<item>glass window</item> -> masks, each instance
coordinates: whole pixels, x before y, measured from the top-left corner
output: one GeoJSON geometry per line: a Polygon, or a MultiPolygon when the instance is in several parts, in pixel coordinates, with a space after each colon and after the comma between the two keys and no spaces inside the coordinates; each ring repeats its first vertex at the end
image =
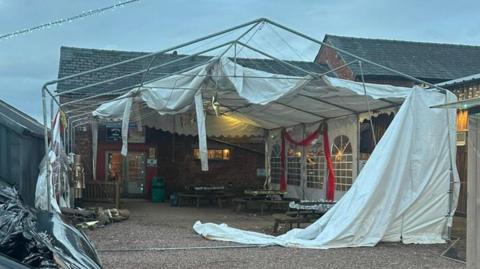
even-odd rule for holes
{"type": "Polygon", "coordinates": [[[272,151],[270,161],[270,165],[271,169],[270,173],[271,177],[271,182],[274,183],[278,184],[280,183],[281,169],[281,159],[280,152],[281,154],[281,149],[280,145],[276,144],[272,146],[272,151]]]}
{"type": "Polygon", "coordinates": [[[335,137],[332,147],[332,164],[334,169],[336,190],[341,191],[348,191],[351,186],[353,182],[353,160],[352,147],[348,137],[344,135],[335,137]]]}
{"type": "Polygon", "coordinates": [[[297,147],[294,145],[290,145],[288,146],[287,155],[287,184],[290,185],[300,185],[301,183],[301,165],[302,149],[301,147],[297,147]]]}
{"type": "Polygon", "coordinates": [[[306,154],[306,161],[307,183],[307,187],[314,188],[323,189],[324,179],[325,177],[326,165],[323,148],[323,144],[319,141],[311,146],[307,147],[306,154]]]}
{"type": "MultiPolygon", "coordinates": [[[[230,160],[231,154],[231,153],[230,149],[208,149],[207,155],[209,160],[230,160]]],[[[200,152],[198,148],[194,148],[196,149],[193,149],[193,155],[195,159],[200,159],[200,152]]]]}

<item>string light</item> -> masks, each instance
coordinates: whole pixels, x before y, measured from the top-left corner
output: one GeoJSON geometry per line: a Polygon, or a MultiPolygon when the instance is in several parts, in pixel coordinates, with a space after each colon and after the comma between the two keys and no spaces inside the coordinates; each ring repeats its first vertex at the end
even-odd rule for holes
{"type": "Polygon", "coordinates": [[[76,20],[87,17],[104,13],[107,11],[130,4],[141,0],[129,0],[127,1],[119,2],[113,5],[101,8],[85,11],[77,15],[67,18],[60,19],[55,21],[28,28],[9,33],[0,35],[0,41],[10,39],[21,35],[25,35],[34,32],[50,28],[54,26],[60,26],[65,23],[70,23],[76,20]]]}

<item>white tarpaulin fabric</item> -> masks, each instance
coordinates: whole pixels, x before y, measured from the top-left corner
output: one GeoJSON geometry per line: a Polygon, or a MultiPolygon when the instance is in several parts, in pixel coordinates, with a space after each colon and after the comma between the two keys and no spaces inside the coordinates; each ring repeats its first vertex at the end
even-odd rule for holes
{"type": "MultiPolygon", "coordinates": [[[[250,124],[247,124],[243,121],[231,116],[218,116],[206,114],[205,121],[207,136],[212,137],[218,137],[222,136],[226,137],[263,136],[264,132],[264,129],[250,124]]],[[[188,135],[195,136],[198,134],[195,119],[194,121],[195,115],[191,114],[183,114],[179,115],[157,115],[145,118],[143,122],[145,126],[181,135],[188,135]]]]}
{"type": "Polygon", "coordinates": [[[64,150],[61,135],[61,113],[57,112],[52,130],[52,135],[48,151],[45,155],[40,165],[40,171],[38,176],[35,194],[35,207],[42,210],[49,210],[48,200],[50,203],[51,212],[55,212],[60,213],[60,206],[64,207],[70,207],[70,188],[68,175],[65,168],[68,167],[67,162],[67,157],[64,150]],[[60,205],[57,202],[56,195],[59,194],[60,201],[60,205]],[[50,197],[47,196],[49,192],[50,197]]]}
{"type": "Polygon", "coordinates": [[[349,191],[343,197],[340,201],[321,218],[305,229],[294,229],[278,237],[231,228],[224,224],[218,224],[196,222],[193,227],[197,233],[209,239],[237,242],[247,244],[261,244],[320,249],[346,247],[373,246],[382,241],[389,241],[409,243],[443,243],[447,228],[451,223],[454,210],[448,207],[456,204],[459,181],[454,159],[456,147],[455,134],[455,112],[441,109],[431,109],[430,106],[455,99],[452,93],[442,94],[434,91],[415,88],[404,103],[349,191]],[[452,177],[456,183],[453,197],[449,193],[452,177]]]}
{"type": "MultiPolygon", "coordinates": [[[[265,129],[293,126],[297,124],[318,122],[327,118],[336,118],[359,113],[366,112],[364,91],[362,83],[324,77],[315,79],[311,76],[297,77],[273,74],[241,66],[226,58],[217,59],[179,75],[175,75],[147,84],[142,89],[135,89],[114,100],[102,105],[93,112],[94,116],[115,120],[121,120],[129,97],[133,97],[135,102],[143,102],[150,108],[162,115],[183,113],[192,109],[195,92],[201,85],[205,86],[202,92],[205,103],[217,94],[220,105],[220,112],[265,129]]],[[[377,110],[392,106],[392,102],[399,105],[412,89],[410,88],[371,84],[365,84],[371,110],[377,110]]]]}
{"type": "MultiPolygon", "coordinates": [[[[121,154],[126,157],[128,149],[128,129],[132,106],[141,102],[146,103],[147,107],[161,114],[173,114],[185,112],[190,108],[194,97],[197,93],[202,85],[203,79],[204,81],[210,64],[206,64],[188,71],[181,75],[174,75],[151,83],[140,89],[134,89],[110,102],[103,104],[93,112],[93,116],[113,120],[117,120],[122,119],[122,147],[121,154]]],[[[201,135],[206,134],[205,130],[199,130],[199,144],[206,150],[206,138],[202,138],[201,135]]],[[[206,154],[201,152],[202,165],[202,169],[207,168],[206,164],[207,160],[204,158],[206,154]]],[[[200,116],[197,112],[197,121],[201,120],[204,124],[199,124],[198,127],[205,126],[202,112],[200,116]]]]}
{"type": "Polygon", "coordinates": [[[206,136],[205,117],[203,107],[203,102],[201,90],[196,92],[195,97],[195,108],[197,119],[197,125],[199,141],[199,148],[201,164],[201,171],[208,171],[208,156],[206,136]]]}

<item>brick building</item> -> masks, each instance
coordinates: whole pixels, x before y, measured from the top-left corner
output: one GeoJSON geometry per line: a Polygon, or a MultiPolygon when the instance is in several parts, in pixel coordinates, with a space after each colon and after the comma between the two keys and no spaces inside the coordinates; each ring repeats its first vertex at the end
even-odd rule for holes
{"type": "MultiPolygon", "coordinates": [[[[73,151],[82,155],[87,181],[91,180],[95,174],[97,181],[108,181],[116,178],[122,180],[122,192],[124,196],[148,196],[151,178],[155,175],[164,176],[166,180],[167,193],[184,190],[186,186],[201,185],[231,185],[238,188],[261,188],[264,182],[261,171],[264,167],[264,136],[209,137],[208,143],[210,164],[208,172],[201,172],[200,163],[196,155],[198,137],[193,136],[173,134],[167,131],[144,126],[130,126],[130,132],[136,135],[129,138],[129,154],[125,160],[120,157],[121,142],[119,138],[120,126],[114,123],[106,123],[98,127],[98,145],[96,170],[92,166],[92,133],[88,124],[75,129],[75,146],[73,151]],[[156,167],[150,161],[155,159],[156,167]]],[[[89,106],[92,99],[70,105],[71,100],[78,100],[94,94],[101,94],[120,89],[125,91],[104,95],[109,99],[131,89],[133,85],[143,79],[141,74],[133,76],[103,85],[86,88],[67,95],[66,91],[89,84],[137,72],[149,65],[150,58],[133,61],[119,66],[58,82],[57,91],[63,93],[60,101],[68,109],[77,109],[81,111],[82,106],[89,106]]],[[[107,65],[139,57],[148,54],[143,52],[134,52],[62,47],[60,55],[59,78],[64,77],[107,65]]],[[[287,75],[298,75],[296,70],[287,68],[272,60],[260,59],[245,59],[237,58],[236,62],[243,66],[273,73],[287,75]]],[[[205,62],[212,58],[208,56],[196,56],[187,60],[181,60],[177,63],[153,70],[147,75],[146,81],[205,62]]],[[[313,72],[322,73],[328,71],[328,66],[311,62],[295,62],[296,65],[313,72]]],[[[182,58],[175,52],[171,54],[161,54],[156,57],[152,66],[182,58]]]]}
{"type": "MultiPolygon", "coordinates": [[[[457,165],[461,181],[461,185],[457,211],[458,213],[466,214],[467,210],[467,169],[468,149],[468,145],[467,145],[469,110],[459,110],[457,120],[457,165]]],[[[476,98],[480,98],[480,74],[475,74],[473,75],[464,77],[448,81],[438,84],[440,86],[446,88],[455,93],[458,97],[459,101],[467,100],[476,98]]],[[[470,112],[477,113],[478,108],[470,109],[470,112]]]]}
{"type": "MultiPolygon", "coordinates": [[[[326,35],[323,41],[335,47],[380,64],[431,83],[437,84],[450,90],[461,100],[473,98],[480,96],[480,78],[478,74],[480,70],[480,46],[474,46],[403,41],[347,37],[331,35],[326,35]]],[[[457,212],[466,213],[466,166],[467,152],[466,145],[460,141],[465,141],[466,135],[466,120],[468,116],[466,111],[459,111],[457,119],[457,126],[459,143],[457,149],[457,166],[459,170],[462,185],[457,212]]],[[[383,69],[364,63],[362,64],[363,74],[366,82],[404,86],[413,86],[415,82],[383,69]]],[[[332,70],[355,60],[352,57],[343,53],[338,53],[334,50],[326,46],[322,46],[315,58],[315,62],[328,65],[332,70]]],[[[337,76],[346,79],[360,81],[362,72],[359,65],[356,63],[335,71],[337,76]]],[[[373,119],[376,131],[377,137],[381,137],[382,131],[386,129],[393,117],[388,118],[384,115],[373,119]]],[[[368,128],[364,128],[365,132],[362,133],[361,149],[368,153],[373,148],[368,139],[371,135],[368,128]]]]}
{"type": "MultiPolygon", "coordinates": [[[[361,57],[385,66],[431,83],[438,83],[478,73],[480,69],[480,46],[473,46],[449,44],[404,41],[348,37],[326,34],[323,42],[361,57]]],[[[363,62],[363,74],[367,82],[405,86],[412,86],[414,82],[389,71],[363,62]]],[[[314,62],[327,65],[333,69],[354,61],[353,57],[334,50],[326,46],[321,46],[314,62]]],[[[339,69],[336,73],[339,78],[361,81],[361,71],[357,62],[347,67],[339,69]]]]}

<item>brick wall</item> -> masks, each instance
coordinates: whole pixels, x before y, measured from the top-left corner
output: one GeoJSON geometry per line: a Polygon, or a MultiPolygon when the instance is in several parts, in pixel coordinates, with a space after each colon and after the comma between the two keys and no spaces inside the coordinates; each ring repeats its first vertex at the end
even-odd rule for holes
{"type": "Polygon", "coordinates": [[[257,143],[249,143],[247,138],[223,139],[241,146],[241,148],[217,142],[212,140],[208,140],[208,149],[222,149],[227,148],[231,150],[230,160],[209,160],[209,171],[203,172],[201,170],[200,160],[194,159],[193,154],[193,149],[198,147],[198,138],[190,136],[182,136],[176,135],[174,138],[170,133],[154,130],[149,135],[150,141],[157,141],[158,175],[165,176],[166,180],[167,192],[171,192],[184,190],[185,186],[200,185],[226,185],[230,183],[237,188],[261,188],[265,179],[256,176],[256,172],[257,168],[264,168],[264,155],[255,151],[259,148],[263,148],[263,144],[257,143]]]}
{"type": "MultiPolygon", "coordinates": [[[[208,139],[208,149],[222,149],[227,148],[231,150],[231,160],[209,160],[209,171],[202,172],[199,160],[193,158],[193,148],[198,148],[198,138],[191,136],[175,135],[150,128],[146,129],[146,144],[129,144],[129,151],[143,151],[148,153],[148,147],[155,147],[157,156],[157,175],[166,177],[167,193],[182,191],[186,186],[201,185],[226,185],[230,183],[236,188],[259,188],[263,186],[264,179],[256,176],[257,168],[264,168],[264,146],[262,141],[257,138],[253,139],[245,137],[229,138],[218,138],[229,143],[227,144],[208,139]],[[239,147],[233,146],[232,144],[238,145],[239,147]]],[[[92,150],[90,125],[84,128],[78,127],[76,131],[76,144],[74,148],[74,152],[81,154],[87,180],[92,180],[92,150]]],[[[99,126],[99,143],[97,155],[97,180],[105,180],[105,151],[120,151],[122,142],[109,142],[105,140],[106,134],[106,128],[99,126]]]]}
{"type": "MultiPolygon", "coordinates": [[[[346,64],[342,57],[338,55],[334,49],[324,46],[320,50],[318,55],[316,56],[315,61],[316,63],[328,65],[330,69],[334,69],[346,64]]],[[[380,84],[385,84],[397,86],[411,87],[417,83],[409,79],[397,76],[390,76],[392,77],[384,76],[365,76],[364,78],[366,82],[380,84]]],[[[349,67],[344,67],[335,71],[335,73],[339,78],[357,81],[361,81],[361,76],[355,75],[349,67]]],[[[438,83],[443,81],[441,80],[423,79],[432,83],[438,83]]]]}
{"type": "MultiPolygon", "coordinates": [[[[324,64],[328,65],[330,69],[334,69],[346,64],[344,60],[336,53],[336,51],[331,48],[323,46],[322,47],[319,53],[315,59],[315,62],[320,64],[324,64]]],[[[348,67],[344,67],[337,70],[335,72],[339,78],[345,79],[354,80],[354,75],[352,71],[348,67]]]]}

